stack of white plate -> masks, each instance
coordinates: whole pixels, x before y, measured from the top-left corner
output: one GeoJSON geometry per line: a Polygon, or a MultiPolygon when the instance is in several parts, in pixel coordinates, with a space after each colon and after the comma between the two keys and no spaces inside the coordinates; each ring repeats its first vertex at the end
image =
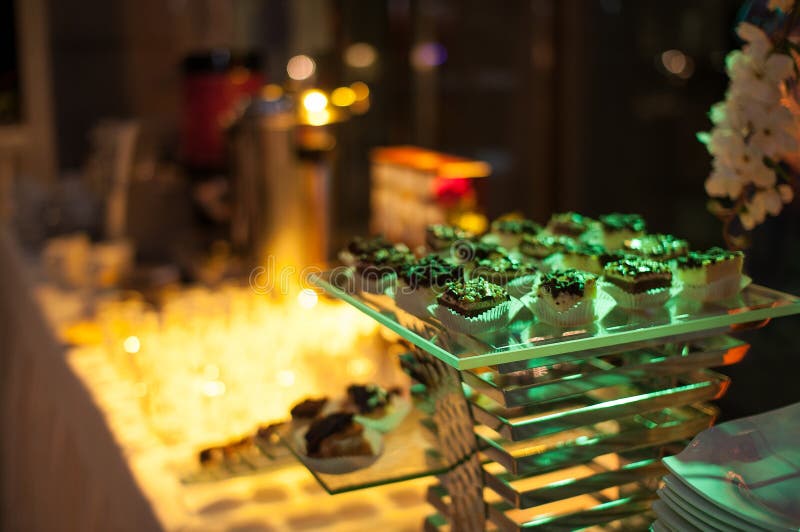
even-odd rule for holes
{"type": "Polygon", "coordinates": [[[800,403],[774,411],[721,424],[699,434],[685,450],[678,455],[666,458],[664,462],[671,474],[664,477],[664,486],[659,491],[660,499],[653,504],[657,519],[652,526],[653,531],[692,531],[789,530],[796,531],[800,529],[800,403]]]}

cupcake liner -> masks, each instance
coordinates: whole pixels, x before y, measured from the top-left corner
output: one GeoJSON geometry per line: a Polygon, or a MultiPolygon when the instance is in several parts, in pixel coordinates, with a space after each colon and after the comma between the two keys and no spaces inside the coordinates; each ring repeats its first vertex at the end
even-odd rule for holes
{"type": "Polygon", "coordinates": [[[713,282],[705,285],[694,285],[682,284],[681,297],[702,302],[713,302],[723,300],[731,297],[737,294],[752,281],[749,277],[742,275],[734,275],[713,282]]]}
{"type": "Polygon", "coordinates": [[[396,428],[405,418],[411,409],[411,404],[409,400],[400,396],[393,396],[389,404],[384,409],[384,415],[378,418],[374,418],[364,415],[358,415],[354,416],[355,421],[359,422],[367,429],[372,429],[384,434],[396,428]]]}
{"type": "Polygon", "coordinates": [[[506,301],[474,317],[468,317],[459,314],[447,307],[438,304],[430,305],[429,310],[442,324],[446,329],[472,335],[474,335],[499,329],[505,327],[510,320],[512,313],[512,308],[511,301],[506,301]]]}
{"type": "Polygon", "coordinates": [[[363,437],[371,446],[373,454],[361,456],[346,456],[330,458],[314,458],[306,455],[306,448],[305,435],[309,427],[305,426],[295,431],[292,437],[294,445],[298,452],[300,460],[309,468],[319,472],[331,474],[343,474],[367,467],[374,463],[381,455],[383,451],[382,434],[376,430],[364,426],[363,437]]]}
{"type": "Polygon", "coordinates": [[[360,291],[375,295],[383,295],[389,289],[395,286],[397,279],[397,275],[393,273],[394,274],[385,275],[377,278],[373,276],[365,277],[358,275],[355,276],[357,289],[360,291]]]}
{"type": "Polygon", "coordinates": [[[670,287],[652,289],[641,293],[632,294],[609,282],[601,282],[600,287],[614,299],[619,307],[630,310],[640,310],[662,306],[669,300],[672,295],[670,287]]]}
{"type": "Polygon", "coordinates": [[[537,297],[531,301],[530,307],[535,316],[542,322],[562,328],[574,327],[587,324],[592,322],[596,319],[594,300],[583,300],[567,310],[559,311],[541,298],[537,297]]]}
{"type": "Polygon", "coordinates": [[[437,293],[432,289],[428,287],[412,288],[408,285],[404,283],[399,283],[395,295],[395,302],[398,307],[407,312],[418,317],[425,318],[429,317],[428,307],[436,301],[437,293]]]}

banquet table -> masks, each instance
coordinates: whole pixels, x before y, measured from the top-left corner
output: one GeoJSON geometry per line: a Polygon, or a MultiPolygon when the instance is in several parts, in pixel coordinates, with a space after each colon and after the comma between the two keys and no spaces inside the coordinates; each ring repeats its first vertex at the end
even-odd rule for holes
{"type": "Polygon", "coordinates": [[[165,444],[150,428],[141,409],[132,383],[121,377],[99,347],[66,347],[54,332],[60,314],[73,312],[83,304],[76,293],[41,298],[42,287],[30,261],[24,256],[11,234],[0,229],[0,436],[0,531],[116,531],[185,530],[189,531],[348,530],[386,528],[393,530],[418,530],[430,509],[424,501],[424,490],[431,480],[421,479],[333,496],[324,491],[301,465],[291,463],[260,474],[194,485],[182,485],[180,464],[189,464],[197,449],[181,444],[165,444]]]}

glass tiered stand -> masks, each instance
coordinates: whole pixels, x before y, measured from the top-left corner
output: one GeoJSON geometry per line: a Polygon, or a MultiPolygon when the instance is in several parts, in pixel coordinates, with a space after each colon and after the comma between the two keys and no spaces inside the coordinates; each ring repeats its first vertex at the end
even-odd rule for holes
{"type": "Polygon", "coordinates": [[[423,524],[427,530],[571,530],[595,527],[624,530],[646,527],[652,520],[649,510],[664,471],[659,458],[683,448],[688,440],[714,422],[718,409],[707,403],[724,395],[730,380],[706,368],[734,364],[744,357],[750,346],[728,335],[732,332],[764,326],[771,318],[800,313],[800,299],[751,283],[736,297],[721,303],[705,304],[674,298],[662,309],[637,314],[613,306],[607,298],[598,303],[598,320],[590,326],[564,330],[540,323],[524,307],[504,330],[473,337],[446,330],[434,317],[416,317],[397,307],[391,293],[376,296],[352,290],[349,272],[336,270],[313,277],[312,281],[331,295],[346,301],[401,336],[411,347],[400,361],[422,392],[421,410],[407,420],[411,432],[422,426],[434,435],[428,449],[414,449],[402,442],[394,457],[385,461],[382,470],[355,472],[353,477],[372,480],[350,483],[344,478],[326,480],[346,484],[348,488],[434,473],[440,481],[428,490],[428,500],[436,510],[423,524]]]}

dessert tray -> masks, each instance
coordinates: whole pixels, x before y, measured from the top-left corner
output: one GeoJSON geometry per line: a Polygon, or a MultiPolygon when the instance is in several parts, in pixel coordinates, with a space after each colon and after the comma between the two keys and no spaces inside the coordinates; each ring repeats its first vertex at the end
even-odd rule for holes
{"type": "Polygon", "coordinates": [[[671,337],[684,338],[696,332],[708,337],[710,331],[724,332],[764,324],[771,318],[800,313],[800,298],[751,283],[736,296],[722,302],[704,303],[673,297],[664,307],[645,312],[628,311],[615,305],[612,298],[598,296],[596,313],[600,319],[590,325],[563,329],[540,322],[525,308],[516,313],[505,329],[476,335],[469,335],[448,330],[433,316],[422,318],[411,314],[396,305],[389,289],[384,295],[367,294],[353,290],[347,270],[338,269],[312,276],[309,280],[333,296],[346,301],[410,342],[455,368],[461,370],[497,365],[503,372],[525,367],[524,361],[534,361],[526,365],[531,367],[598,355],[610,347],[612,352],[643,345],[655,345],[669,342],[671,337]]]}

